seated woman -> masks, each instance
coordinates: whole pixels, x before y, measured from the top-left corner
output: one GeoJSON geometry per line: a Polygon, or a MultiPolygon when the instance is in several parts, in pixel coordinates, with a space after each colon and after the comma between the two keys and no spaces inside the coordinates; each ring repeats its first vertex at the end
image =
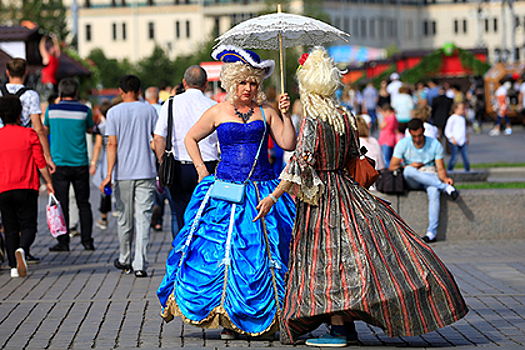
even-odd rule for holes
{"type": "Polygon", "coordinates": [[[226,327],[221,334],[221,339],[234,339],[238,333],[250,336],[273,335],[279,328],[279,320],[284,294],[284,281],[289,255],[289,246],[295,212],[295,204],[289,195],[277,201],[264,222],[255,221],[259,200],[268,196],[277,186],[279,182],[268,160],[268,135],[284,150],[294,150],[297,137],[291,120],[289,96],[285,95],[280,96],[279,108],[283,113],[283,120],[279,117],[277,111],[267,103],[261,89],[262,82],[271,75],[275,63],[270,60],[261,61],[255,53],[230,46],[220,46],[211,56],[226,63],[221,69],[221,84],[228,93],[227,99],[207,111],[188,133],[185,140],[186,147],[199,175],[199,183],[185,212],[185,225],[176,237],[166,263],[166,274],[157,292],[162,308],[162,316],[167,322],[175,316],[181,316],[186,323],[205,328],[226,327]],[[210,176],[202,160],[198,142],[217,130],[221,151],[221,159],[216,171],[216,177],[210,176]],[[240,204],[214,198],[212,191],[216,179],[237,184],[246,183],[244,202],[240,204]]]}

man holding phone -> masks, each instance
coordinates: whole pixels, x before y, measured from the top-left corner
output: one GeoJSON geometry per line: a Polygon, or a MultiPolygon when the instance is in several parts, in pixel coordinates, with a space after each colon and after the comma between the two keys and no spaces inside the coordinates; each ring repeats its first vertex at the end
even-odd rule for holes
{"type": "Polygon", "coordinates": [[[453,186],[453,180],[447,176],[447,174],[444,163],[444,151],[442,146],[438,140],[424,136],[424,130],[423,121],[418,119],[412,119],[408,124],[408,129],[411,137],[407,137],[398,142],[394,150],[393,156],[390,163],[389,170],[395,170],[402,166],[404,168],[403,175],[410,189],[425,189],[429,199],[429,224],[426,235],[422,238],[425,242],[432,243],[436,241],[437,229],[439,223],[440,201],[440,190],[446,193],[455,201],[460,194],[453,186]]]}

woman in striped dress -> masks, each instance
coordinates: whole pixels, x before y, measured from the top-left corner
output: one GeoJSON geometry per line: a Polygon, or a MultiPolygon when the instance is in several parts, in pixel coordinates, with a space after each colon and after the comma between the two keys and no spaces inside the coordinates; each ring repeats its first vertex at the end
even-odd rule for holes
{"type": "MultiPolygon", "coordinates": [[[[355,118],[344,111],[337,102],[335,92],[339,86],[341,74],[323,48],[316,48],[307,58],[304,54],[297,75],[305,115],[300,129],[297,149],[290,163],[281,174],[281,184],[272,194],[277,198],[286,191],[297,196],[297,211],[291,244],[289,274],[286,283],[286,292],[281,321],[281,341],[285,344],[295,343],[300,336],[309,332],[326,322],[332,325],[330,333],[318,338],[306,340],[306,344],[316,346],[344,346],[358,341],[353,321],[360,320],[382,328],[389,337],[412,336],[427,333],[459,320],[467,313],[467,307],[451,274],[437,256],[397,214],[389,205],[358,185],[345,170],[346,162],[358,154],[354,140],[356,127],[355,118]]],[[[265,215],[274,202],[266,197],[259,205],[259,217],[265,215]]]]}

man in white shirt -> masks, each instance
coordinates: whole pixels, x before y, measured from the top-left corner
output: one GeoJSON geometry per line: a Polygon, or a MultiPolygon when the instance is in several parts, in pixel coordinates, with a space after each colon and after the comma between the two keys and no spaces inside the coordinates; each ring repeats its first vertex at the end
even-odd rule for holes
{"type": "MultiPolygon", "coordinates": [[[[198,182],[198,175],[196,168],[205,165],[210,174],[214,173],[218,158],[217,137],[215,132],[203,140],[199,144],[204,163],[194,165],[185,148],[184,139],[189,130],[200,118],[204,113],[217,103],[204,95],[207,84],[207,74],[199,65],[193,65],[186,70],[183,81],[185,92],[173,97],[172,108],[173,118],[172,141],[172,150],[176,161],[175,174],[175,183],[168,189],[171,196],[172,230],[173,237],[177,234],[184,224],[183,217],[186,207],[198,182]]],[[[160,115],[154,133],[154,142],[156,155],[161,163],[166,147],[166,139],[168,130],[168,117],[169,99],[162,106],[160,115]]]]}
{"type": "Polygon", "coordinates": [[[399,89],[403,86],[403,84],[400,80],[400,78],[399,74],[394,72],[390,76],[391,83],[388,85],[386,89],[390,96],[390,99],[392,102],[399,93],[399,89]]]}

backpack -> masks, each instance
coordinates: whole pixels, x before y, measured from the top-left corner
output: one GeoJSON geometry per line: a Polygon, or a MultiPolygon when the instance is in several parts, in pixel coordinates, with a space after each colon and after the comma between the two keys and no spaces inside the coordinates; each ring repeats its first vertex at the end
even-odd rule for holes
{"type": "MultiPolygon", "coordinates": [[[[7,84],[3,84],[5,85],[0,85],[0,91],[2,94],[2,96],[12,95],[17,96],[20,100],[21,96],[27,91],[32,89],[25,87],[24,87],[20,89],[14,94],[10,93],[7,89],[7,84]]],[[[29,120],[28,124],[22,126],[27,127],[31,127],[31,120],[29,120]]]]}
{"type": "Polygon", "coordinates": [[[7,84],[3,85],[0,85],[0,91],[2,94],[2,96],[13,95],[17,96],[19,98],[27,91],[32,89],[30,89],[26,87],[24,87],[20,89],[14,94],[10,93],[7,89],[7,84]]]}

